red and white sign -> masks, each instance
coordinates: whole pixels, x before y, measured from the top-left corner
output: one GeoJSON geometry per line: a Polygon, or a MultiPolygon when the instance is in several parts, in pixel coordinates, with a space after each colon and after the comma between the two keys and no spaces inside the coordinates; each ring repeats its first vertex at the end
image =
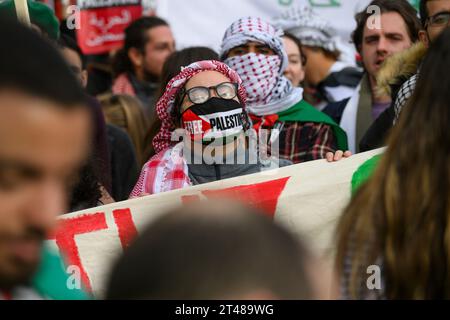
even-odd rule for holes
{"type": "Polygon", "coordinates": [[[62,253],[68,265],[74,265],[79,268],[82,281],[97,297],[102,297],[112,264],[138,233],[144,230],[147,225],[166,211],[184,203],[219,197],[230,197],[258,207],[264,212],[302,238],[317,256],[328,259],[332,259],[334,248],[334,233],[336,224],[351,195],[351,181],[353,174],[361,164],[382,151],[378,150],[359,154],[335,163],[327,163],[324,159],[251,175],[229,179],[135,199],[61,216],[59,226],[53,235],[49,237],[49,242],[62,253]]]}
{"type": "Polygon", "coordinates": [[[77,40],[80,47],[84,54],[99,54],[108,52],[122,47],[124,39],[124,29],[133,21],[142,16],[142,11],[141,0],[78,0],[78,4],[80,11],[80,27],[76,30],[77,40]]]}

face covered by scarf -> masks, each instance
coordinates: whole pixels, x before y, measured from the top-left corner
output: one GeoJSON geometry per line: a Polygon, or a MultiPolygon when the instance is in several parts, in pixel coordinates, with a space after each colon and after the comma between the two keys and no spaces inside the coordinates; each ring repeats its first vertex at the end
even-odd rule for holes
{"type": "Polygon", "coordinates": [[[282,92],[275,91],[278,81],[278,77],[277,75],[281,66],[281,59],[276,55],[268,56],[261,54],[250,53],[243,56],[237,56],[226,59],[226,63],[233,69],[238,71],[245,84],[246,91],[247,93],[248,103],[252,105],[259,105],[267,103],[275,98],[280,98],[282,92]]]}
{"type": "Polygon", "coordinates": [[[161,129],[153,140],[153,145],[156,152],[157,153],[177,143],[177,141],[172,141],[172,134],[176,125],[177,120],[173,117],[173,110],[178,93],[182,90],[187,82],[195,75],[204,71],[215,71],[221,73],[227,77],[232,83],[236,83],[238,88],[237,93],[240,102],[233,100],[220,101],[225,99],[211,98],[202,105],[194,105],[187,109],[182,115],[182,122],[189,122],[185,124],[182,124],[191,136],[198,136],[200,139],[213,137],[219,134],[224,135],[228,135],[234,132],[241,130],[238,114],[242,115],[246,113],[246,93],[241,79],[237,73],[222,62],[210,60],[206,60],[193,63],[185,68],[167,84],[164,94],[158,101],[156,107],[157,114],[161,122],[161,129]]]}
{"type": "Polygon", "coordinates": [[[227,30],[222,43],[221,52],[221,56],[225,63],[238,72],[244,83],[248,99],[248,109],[250,113],[259,116],[272,115],[288,109],[297,103],[302,99],[302,89],[293,87],[289,80],[283,75],[288,63],[287,55],[284,49],[281,36],[283,31],[275,29],[273,26],[259,18],[253,18],[249,17],[240,19],[232,24],[227,30]],[[240,56],[227,57],[228,52],[234,48],[244,45],[250,42],[258,42],[266,45],[274,51],[276,55],[269,55],[250,53],[240,56]]]}

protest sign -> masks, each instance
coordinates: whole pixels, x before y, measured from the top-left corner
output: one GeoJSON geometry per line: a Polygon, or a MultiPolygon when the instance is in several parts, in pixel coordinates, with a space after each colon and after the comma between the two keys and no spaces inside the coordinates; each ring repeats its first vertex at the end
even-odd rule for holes
{"type": "Polygon", "coordinates": [[[49,242],[56,246],[65,257],[67,264],[79,267],[81,279],[97,296],[101,296],[112,264],[138,233],[144,229],[146,225],[169,209],[184,203],[217,197],[230,197],[260,208],[277,222],[285,226],[295,234],[300,236],[310,247],[315,254],[322,257],[332,257],[334,248],[333,239],[336,224],[351,195],[351,181],[353,173],[367,160],[380,153],[381,149],[365,153],[359,154],[335,163],[328,163],[324,160],[314,161],[256,174],[229,179],[131,200],[61,216],[57,230],[50,238],[49,242]]]}
{"type": "Polygon", "coordinates": [[[106,53],[112,50],[121,48],[124,38],[124,30],[130,23],[138,18],[142,16],[142,11],[141,0],[78,0],[77,4],[80,11],[79,27],[76,31],[77,39],[78,43],[84,54],[97,54],[106,53]]]}

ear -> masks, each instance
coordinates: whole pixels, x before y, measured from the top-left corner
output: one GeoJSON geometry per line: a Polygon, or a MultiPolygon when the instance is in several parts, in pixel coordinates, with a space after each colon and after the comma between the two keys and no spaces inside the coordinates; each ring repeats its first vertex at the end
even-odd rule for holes
{"type": "Polygon", "coordinates": [[[419,33],[419,37],[420,41],[424,44],[426,48],[429,48],[430,42],[428,34],[426,30],[420,30],[419,33]]]}
{"type": "Polygon", "coordinates": [[[88,72],[87,70],[83,70],[81,73],[81,81],[83,88],[86,88],[88,83],[88,72]]]}
{"type": "Polygon", "coordinates": [[[144,58],[143,54],[136,48],[130,48],[128,51],[128,56],[134,66],[138,68],[142,67],[144,58]]]}

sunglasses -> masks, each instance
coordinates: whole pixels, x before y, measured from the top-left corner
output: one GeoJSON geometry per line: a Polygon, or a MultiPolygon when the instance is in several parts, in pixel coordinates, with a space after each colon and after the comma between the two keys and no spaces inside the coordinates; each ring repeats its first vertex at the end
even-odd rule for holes
{"type": "Polygon", "coordinates": [[[442,12],[428,18],[427,22],[427,26],[441,26],[448,25],[450,20],[450,12],[442,12]]]}
{"type": "Polygon", "coordinates": [[[185,91],[182,97],[181,102],[187,96],[190,102],[194,104],[201,104],[207,101],[211,98],[211,90],[214,90],[217,96],[224,99],[229,100],[233,99],[237,96],[238,88],[238,83],[224,82],[215,86],[207,87],[200,86],[191,88],[185,91]]]}

